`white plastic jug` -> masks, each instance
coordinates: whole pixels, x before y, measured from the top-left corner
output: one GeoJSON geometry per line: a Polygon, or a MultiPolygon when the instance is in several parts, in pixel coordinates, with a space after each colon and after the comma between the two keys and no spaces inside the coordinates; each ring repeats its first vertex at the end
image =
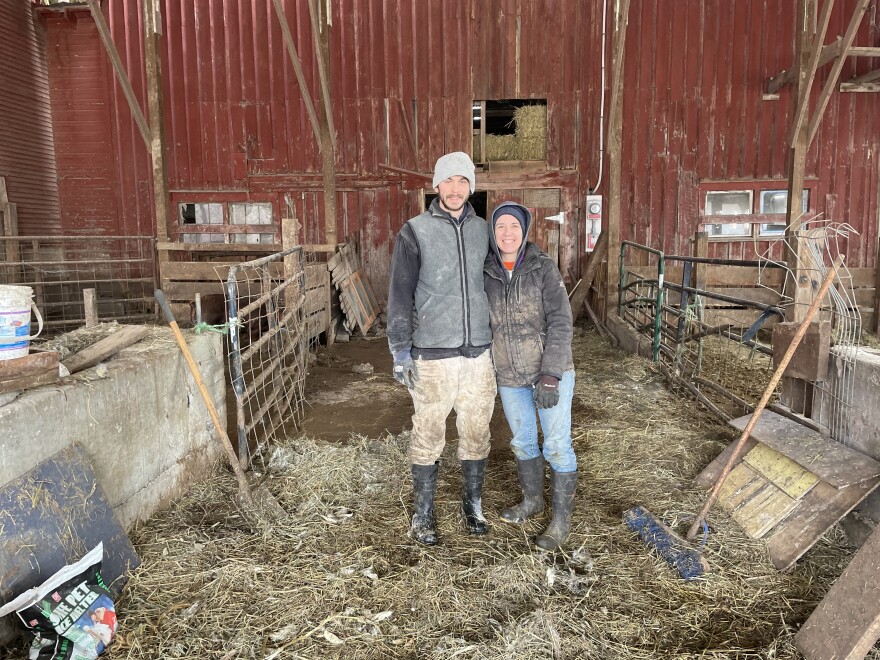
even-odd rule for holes
{"type": "Polygon", "coordinates": [[[30,341],[38,337],[43,328],[43,321],[39,311],[33,302],[33,290],[27,286],[0,285],[0,361],[23,357],[28,355],[30,341]],[[38,331],[35,335],[30,335],[31,311],[35,315],[38,321],[38,331]]]}

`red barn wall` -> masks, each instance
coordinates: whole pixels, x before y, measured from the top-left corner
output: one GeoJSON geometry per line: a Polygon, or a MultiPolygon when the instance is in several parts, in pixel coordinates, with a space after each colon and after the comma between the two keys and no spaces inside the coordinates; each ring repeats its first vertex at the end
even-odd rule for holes
{"type": "MultiPolygon", "coordinates": [[[[557,186],[567,218],[560,244],[562,272],[574,280],[583,261],[581,227],[584,197],[599,177],[602,0],[447,0],[440,2],[409,0],[331,1],[330,71],[337,149],[339,237],[359,232],[366,269],[380,297],[384,297],[393,236],[404,220],[418,211],[423,190],[380,168],[383,163],[429,173],[437,156],[452,150],[471,151],[471,104],[475,99],[544,98],[548,107],[548,171],[508,185],[494,184],[493,191],[557,186]],[[405,127],[404,113],[417,143],[414,151],[405,127]]],[[[775,102],[761,98],[767,79],[793,64],[794,14],[791,0],[631,0],[624,79],[622,236],[676,253],[691,253],[690,238],[700,225],[700,186],[711,180],[785,179],[784,137],[791,110],[790,90],[784,88],[775,102]]],[[[162,47],[168,172],[172,201],[272,201],[279,218],[289,201],[303,224],[302,242],[324,242],[321,161],[271,1],[224,0],[210,3],[164,2],[162,47]]],[[[808,176],[816,178],[813,208],[854,226],[861,234],[847,245],[851,266],[872,266],[876,239],[880,94],[835,94],[807,160],[808,176]]],[[[122,227],[145,227],[151,218],[147,153],[109,67],[103,65],[109,105],[117,209],[122,227]]],[[[114,38],[140,98],[144,90],[139,1],[103,2],[114,38]]],[[[312,98],[319,94],[318,75],[305,0],[283,0],[312,98]]],[[[828,40],[844,31],[856,0],[838,1],[828,40]]],[[[713,243],[713,254],[749,258],[755,252],[750,242],[713,243]]],[[[872,14],[865,18],[856,45],[878,45],[872,14]]],[[[861,58],[844,66],[844,79],[877,63],[861,58]]],[[[609,33],[607,41],[606,86],[611,83],[609,33]]],[[[67,26],[49,22],[50,39],[67,26]]],[[[816,95],[830,66],[819,72],[816,95]]],[[[607,189],[607,167],[598,191],[607,189]]],[[[491,192],[493,202],[506,193],[491,192]]]]}
{"type": "MultiPolygon", "coordinates": [[[[630,8],[624,84],[622,236],[676,254],[691,254],[689,240],[698,228],[703,199],[698,186],[708,181],[777,180],[786,188],[787,170],[785,142],[794,102],[790,86],[780,91],[778,100],[762,100],[767,79],[793,65],[796,2],[740,0],[679,1],[665,0],[658,2],[634,1],[630,8]]],[[[834,92],[807,157],[806,176],[816,182],[811,208],[832,221],[849,223],[860,233],[843,244],[850,267],[866,267],[874,263],[878,220],[878,156],[880,152],[880,94],[834,92]]],[[[767,241],[720,241],[710,243],[710,256],[751,259],[769,249],[767,241]]],[[[826,39],[827,43],[845,32],[857,1],[845,0],[836,3],[826,39]]],[[[857,46],[880,46],[880,34],[874,8],[865,15],[853,44],[857,46]]],[[[880,58],[848,58],[841,73],[841,81],[880,66],[880,58]]],[[[814,109],[831,64],[820,69],[812,89],[812,105],[814,109]]]]}
{"type": "Polygon", "coordinates": [[[12,1],[0,2],[0,127],[0,176],[5,178],[9,202],[16,204],[19,234],[44,235],[55,233],[59,227],[59,207],[49,105],[49,93],[44,30],[33,17],[29,3],[24,0],[12,1]]]}

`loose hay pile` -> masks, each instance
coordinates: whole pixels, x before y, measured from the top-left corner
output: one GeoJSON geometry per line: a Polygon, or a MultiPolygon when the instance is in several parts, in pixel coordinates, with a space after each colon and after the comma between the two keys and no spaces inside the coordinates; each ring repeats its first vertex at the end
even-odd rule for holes
{"type": "Polygon", "coordinates": [[[466,537],[458,517],[460,479],[452,442],[444,454],[436,503],[441,546],[424,548],[405,538],[411,491],[403,437],[353,438],[350,444],[322,444],[300,437],[276,449],[265,472],[267,484],[291,516],[268,533],[254,534],[232,505],[236,480],[222,470],[167,511],[135,530],[134,539],[143,560],[120,600],[120,640],[110,658],[623,658],[799,657],[791,644],[792,634],[815,607],[852,553],[837,529],[785,575],[773,570],[762,542],[750,540],[724,513],[710,514],[711,531],[705,553],[712,570],[703,579],[685,583],[621,524],[621,511],[641,502],[675,528],[699,509],[705,495],[690,486],[693,477],[732,437],[692,404],[669,395],[647,362],[611,349],[591,334],[574,340],[577,371],[573,434],[582,474],[568,554],[555,557],[533,551],[527,540],[541,528],[537,522],[522,529],[501,523],[497,512],[516,497],[516,473],[509,451],[491,456],[483,505],[493,529],[488,537],[466,537]]]}

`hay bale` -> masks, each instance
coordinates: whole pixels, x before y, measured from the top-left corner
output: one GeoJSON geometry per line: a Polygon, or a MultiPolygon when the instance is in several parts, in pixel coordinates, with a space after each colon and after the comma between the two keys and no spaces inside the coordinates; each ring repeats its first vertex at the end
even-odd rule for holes
{"type": "Polygon", "coordinates": [[[529,105],[517,108],[514,113],[515,134],[511,135],[486,135],[486,160],[541,160],[546,159],[547,114],[545,105],[529,105]]]}

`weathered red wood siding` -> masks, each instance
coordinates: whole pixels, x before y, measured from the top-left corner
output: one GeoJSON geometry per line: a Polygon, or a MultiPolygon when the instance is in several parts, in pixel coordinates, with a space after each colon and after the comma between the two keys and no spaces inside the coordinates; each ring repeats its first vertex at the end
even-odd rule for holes
{"type": "MultiPolygon", "coordinates": [[[[780,91],[779,100],[762,100],[768,78],[793,65],[796,3],[772,0],[644,1],[632,2],[627,38],[623,139],[623,236],[673,253],[691,254],[690,240],[700,224],[699,214],[704,202],[699,186],[710,187],[709,181],[776,180],[785,189],[787,159],[786,138],[794,103],[790,86],[780,91]]],[[[870,266],[874,263],[877,234],[880,139],[880,94],[834,92],[807,157],[807,177],[816,181],[810,209],[835,222],[847,222],[860,232],[844,245],[851,267],[870,266]]],[[[712,241],[709,255],[748,259],[768,251],[768,241],[712,241]]],[[[856,1],[844,0],[836,3],[826,41],[846,32],[856,1]]],[[[878,46],[880,36],[874,12],[868,11],[855,38],[855,46],[878,46]]],[[[880,59],[849,57],[840,76],[843,81],[880,66],[880,59]]],[[[831,66],[820,68],[812,90],[813,109],[831,66]]]]}
{"type": "Polygon", "coordinates": [[[0,4],[0,108],[0,176],[5,178],[9,202],[16,204],[19,233],[33,235],[54,233],[59,228],[59,208],[49,106],[49,96],[45,36],[42,27],[33,17],[29,3],[24,0],[8,0],[0,4]]]}
{"type": "MultiPolygon", "coordinates": [[[[548,178],[537,184],[495,186],[497,190],[540,186],[561,188],[561,208],[568,213],[560,245],[562,272],[575,279],[583,262],[581,228],[584,197],[599,177],[602,0],[371,0],[332,0],[330,73],[337,142],[339,237],[359,232],[368,274],[383,299],[394,232],[419,208],[422,190],[379,167],[382,163],[428,172],[439,155],[452,150],[471,151],[471,104],[475,99],[544,98],[548,105],[548,178]]],[[[623,236],[669,251],[690,254],[689,240],[700,224],[700,186],[711,180],[785,180],[785,134],[791,110],[790,90],[784,89],[776,102],[761,99],[767,78],[792,65],[794,20],[792,0],[632,0],[628,29],[623,117],[623,236]]],[[[267,0],[220,0],[208,3],[164,2],[162,48],[169,177],[172,201],[271,201],[280,217],[288,199],[304,225],[302,241],[323,242],[321,160],[271,2],[267,0]]],[[[813,208],[854,226],[862,234],[848,243],[851,267],[873,265],[876,238],[880,95],[835,93],[808,159],[808,175],[817,180],[813,208]]],[[[151,216],[146,151],[106,62],[102,74],[109,90],[117,205],[123,227],[140,226],[151,216]]],[[[143,95],[140,8],[136,0],[103,3],[111,28],[139,96],[143,95]]],[[[312,98],[320,93],[306,0],[283,0],[312,98]]],[[[856,0],[838,0],[828,40],[843,32],[856,0]]],[[[713,254],[750,257],[754,251],[750,242],[712,244],[713,254]]],[[[878,45],[877,29],[869,13],[856,39],[856,45],[878,45]]],[[[844,67],[844,79],[879,63],[862,58],[844,67]]],[[[58,20],[49,23],[50,35],[68,29],[58,20]]],[[[816,95],[829,69],[819,72],[816,95]]],[[[607,190],[607,167],[598,191],[607,190]]],[[[612,80],[609,60],[605,85],[612,80]]]]}

